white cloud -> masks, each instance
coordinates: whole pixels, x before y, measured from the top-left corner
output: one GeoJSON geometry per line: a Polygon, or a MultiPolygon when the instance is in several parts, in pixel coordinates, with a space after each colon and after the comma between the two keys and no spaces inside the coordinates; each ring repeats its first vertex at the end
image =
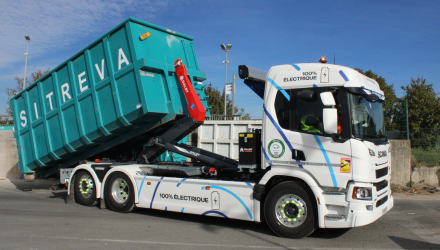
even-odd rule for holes
{"type": "Polygon", "coordinates": [[[132,0],[118,1],[114,0],[104,1],[100,0],[94,1],[83,0],[67,1],[51,0],[33,1],[16,0],[12,1],[0,1],[0,25],[1,29],[0,36],[0,70],[14,63],[25,60],[23,55],[26,50],[26,42],[23,35],[29,35],[31,39],[29,46],[29,55],[35,58],[46,56],[58,51],[64,47],[77,43],[89,35],[96,34],[96,38],[110,29],[131,15],[141,15],[142,18],[153,19],[167,8],[169,1],[150,1],[146,0],[138,2],[132,0]]]}

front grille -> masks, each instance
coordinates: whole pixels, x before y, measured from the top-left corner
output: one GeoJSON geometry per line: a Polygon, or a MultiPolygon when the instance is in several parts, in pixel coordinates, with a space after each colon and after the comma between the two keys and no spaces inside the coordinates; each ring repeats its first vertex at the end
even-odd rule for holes
{"type": "Polygon", "coordinates": [[[388,195],[378,201],[376,203],[376,207],[378,207],[384,204],[388,199],[388,195]]]}
{"type": "Polygon", "coordinates": [[[383,181],[376,183],[373,184],[376,188],[377,191],[379,191],[387,187],[388,186],[388,182],[387,180],[383,180],[383,181]]]}
{"type": "Polygon", "coordinates": [[[388,167],[387,167],[380,169],[376,170],[376,179],[380,178],[388,174],[388,167]]]}

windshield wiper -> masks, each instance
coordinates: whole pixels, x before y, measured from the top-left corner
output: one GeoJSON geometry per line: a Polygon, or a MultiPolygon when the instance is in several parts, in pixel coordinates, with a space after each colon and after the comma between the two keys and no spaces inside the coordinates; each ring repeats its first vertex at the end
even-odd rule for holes
{"type": "Polygon", "coordinates": [[[363,138],[371,138],[376,139],[387,138],[387,136],[385,135],[363,135],[363,138]]]}

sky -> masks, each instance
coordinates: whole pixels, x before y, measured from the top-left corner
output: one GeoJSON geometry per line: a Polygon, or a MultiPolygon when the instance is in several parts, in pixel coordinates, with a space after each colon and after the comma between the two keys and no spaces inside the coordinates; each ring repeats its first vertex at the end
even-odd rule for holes
{"type": "MultiPolygon", "coordinates": [[[[332,64],[335,56],[336,64],[371,71],[385,78],[388,84],[393,84],[397,97],[404,96],[404,91],[399,87],[408,85],[411,78],[424,77],[429,84],[433,83],[436,92],[440,92],[440,32],[439,1],[298,1],[292,0],[274,1],[212,1],[208,0],[192,1],[183,0],[175,1],[125,0],[121,1],[81,0],[70,1],[48,0],[30,1],[16,0],[12,1],[0,0],[0,114],[6,114],[7,98],[4,88],[16,86],[14,76],[23,77],[24,72],[26,45],[25,34],[30,36],[27,71],[27,78],[33,70],[54,68],[130,16],[193,37],[200,68],[207,76],[206,84],[212,83],[215,88],[224,89],[225,78],[224,53],[219,45],[223,43],[233,45],[228,54],[228,82],[232,82],[232,74],[238,74],[238,65],[247,65],[267,71],[274,65],[316,62],[323,56],[332,64]]],[[[255,119],[262,119],[262,100],[239,79],[236,82],[236,106],[241,107],[255,119]]]]}

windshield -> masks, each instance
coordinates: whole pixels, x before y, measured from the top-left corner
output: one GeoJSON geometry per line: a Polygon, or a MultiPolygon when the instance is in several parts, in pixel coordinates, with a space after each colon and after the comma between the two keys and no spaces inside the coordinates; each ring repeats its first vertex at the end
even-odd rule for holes
{"type": "Polygon", "coordinates": [[[349,94],[349,98],[351,110],[351,121],[353,136],[357,138],[384,138],[385,136],[384,123],[382,102],[371,102],[366,99],[365,96],[359,95],[349,94]]]}

